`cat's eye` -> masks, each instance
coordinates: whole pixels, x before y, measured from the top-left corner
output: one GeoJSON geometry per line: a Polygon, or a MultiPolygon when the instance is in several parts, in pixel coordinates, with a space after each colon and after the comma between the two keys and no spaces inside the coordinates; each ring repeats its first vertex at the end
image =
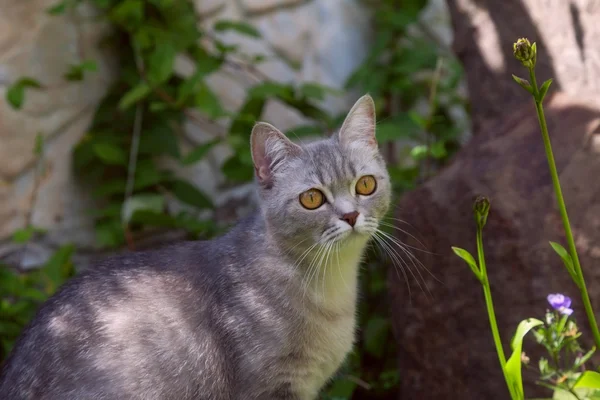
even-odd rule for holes
{"type": "Polygon", "coordinates": [[[301,192],[299,199],[302,206],[307,209],[312,210],[319,208],[324,202],[325,198],[323,194],[320,190],[316,189],[310,189],[302,193],[301,192]]]}
{"type": "Polygon", "coordinates": [[[360,178],[356,184],[356,193],[363,195],[371,195],[375,191],[377,187],[377,183],[374,177],[370,175],[364,176],[360,178]]]}

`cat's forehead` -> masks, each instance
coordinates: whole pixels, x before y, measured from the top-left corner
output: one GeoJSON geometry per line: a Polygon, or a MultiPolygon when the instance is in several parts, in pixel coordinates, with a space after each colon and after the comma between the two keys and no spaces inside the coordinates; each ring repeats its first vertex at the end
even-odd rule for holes
{"type": "Polygon", "coordinates": [[[365,152],[355,149],[349,149],[342,147],[337,139],[333,138],[316,141],[302,145],[303,150],[298,161],[300,162],[294,168],[301,168],[301,171],[295,171],[304,175],[306,179],[311,181],[311,183],[329,186],[350,181],[355,179],[360,175],[374,168],[374,159],[369,163],[365,152]]]}

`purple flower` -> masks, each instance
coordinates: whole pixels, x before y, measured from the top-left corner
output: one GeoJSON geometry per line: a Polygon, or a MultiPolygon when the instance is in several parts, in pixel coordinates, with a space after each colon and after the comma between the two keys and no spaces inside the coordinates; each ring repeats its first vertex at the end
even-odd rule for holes
{"type": "Polygon", "coordinates": [[[560,313],[566,315],[570,315],[573,313],[573,309],[569,308],[571,305],[571,299],[567,296],[558,293],[556,294],[548,294],[547,299],[552,308],[556,310],[560,313]]]}

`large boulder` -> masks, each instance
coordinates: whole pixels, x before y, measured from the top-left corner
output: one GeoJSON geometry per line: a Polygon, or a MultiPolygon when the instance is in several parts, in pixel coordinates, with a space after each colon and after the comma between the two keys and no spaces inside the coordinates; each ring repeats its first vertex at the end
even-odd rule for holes
{"type": "MultiPolygon", "coordinates": [[[[500,369],[491,334],[481,287],[466,264],[452,253],[451,246],[463,247],[475,254],[475,226],[471,206],[476,195],[484,194],[492,200],[492,207],[484,235],[487,265],[498,322],[506,352],[517,324],[526,317],[542,317],[547,307],[545,298],[548,293],[561,292],[571,296],[575,304],[575,315],[584,331],[584,344],[590,349],[592,342],[579,295],[562,263],[548,244],[549,240],[565,243],[563,227],[556,204],[535,109],[530,96],[510,79],[510,73],[526,75],[526,71],[512,57],[512,43],[519,37],[525,36],[538,42],[538,80],[556,78],[545,105],[548,123],[564,193],[591,298],[596,311],[600,313],[600,269],[596,268],[600,259],[600,109],[600,85],[599,48],[590,46],[600,35],[600,28],[591,22],[600,16],[600,8],[576,2],[449,0],[455,35],[454,49],[464,65],[472,104],[473,138],[438,175],[401,199],[395,216],[409,223],[409,235],[400,233],[396,237],[412,246],[425,248],[427,252],[413,251],[431,273],[420,271],[431,292],[420,290],[414,278],[408,284],[392,270],[389,275],[390,298],[394,331],[399,347],[398,362],[402,378],[400,399],[505,399],[509,397],[500,369]]],[[[539,395],[541,389],[532,383],[525,389],[528,396],[539,395]]],[[[537,346],[529,340],[524,350],[531,351],[537,346]]],[[[533,382],[537,376],[525,373],[525,381],[533,382]]]]}

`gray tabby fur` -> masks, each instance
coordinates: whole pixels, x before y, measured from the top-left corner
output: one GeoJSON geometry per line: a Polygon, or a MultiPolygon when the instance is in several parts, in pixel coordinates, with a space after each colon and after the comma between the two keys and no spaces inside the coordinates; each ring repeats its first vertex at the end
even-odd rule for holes
{"type": "Polygon", "coordinates": [[[358,267],[366,244],[389,207],[391,190],[388,174],[375,140],[375,112],[372,99],[366,95],[354,105],[338,135],[298,147],[272,126],[261,122],[254,127],[251,141],[261,203],[260,212],[240,222],[228,233],[214,240],[183,243],[150,252],[134,253],[106,260],[69,281],[39,309],[37,316],[21,336],[5,364],[0,380],[0,400],[30,399],[201,399],[212,400],[255,399],[313,400],[344,360],[354,343],[358,267]],[[328,201],[317,210],[305,210],[299,203],[299,193],[314,187],[323,190],[328,201]],[[376,192],[369,196],[355,195],[355,181],[365,174],[377,177],[376,192]],[[360,214],[354,228],[339,217],[356,209],[360,214]]]}

